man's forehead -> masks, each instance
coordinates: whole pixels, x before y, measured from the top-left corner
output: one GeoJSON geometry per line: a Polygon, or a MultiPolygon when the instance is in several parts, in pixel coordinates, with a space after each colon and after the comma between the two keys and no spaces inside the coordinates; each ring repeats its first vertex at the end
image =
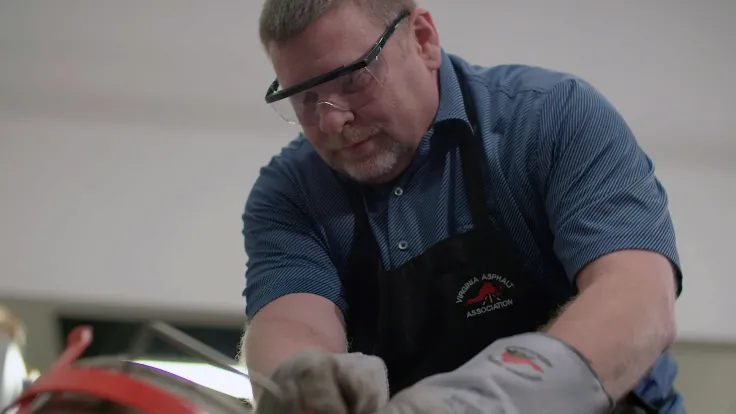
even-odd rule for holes
{"type": "Polygon", "coordinates": [[[380,27],[375,21],[362,14],[331,13],[327,13],[303,31],[291,39],[271,48],[269,52],[280,82],[286,87],[296,84],[343,66],[354,62],[370,50],[385,29],[380,27]]]}

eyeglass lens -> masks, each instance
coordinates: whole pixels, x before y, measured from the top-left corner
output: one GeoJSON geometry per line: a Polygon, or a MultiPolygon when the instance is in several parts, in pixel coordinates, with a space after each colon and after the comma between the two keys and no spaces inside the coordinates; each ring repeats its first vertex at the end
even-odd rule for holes
{"type": "Polygon", "coordinates": [[[288,122],[305,126],[311,126],[319,123],[320,111],[329,107],[349,111],[358,110],[375,98],[377,92],[376,88],[383,86],[387,73],[387,66],[385,60],[379,55],[366,67],[293,95],[287,99],[276,101],[271,104],[281,117],[288,122]]]}

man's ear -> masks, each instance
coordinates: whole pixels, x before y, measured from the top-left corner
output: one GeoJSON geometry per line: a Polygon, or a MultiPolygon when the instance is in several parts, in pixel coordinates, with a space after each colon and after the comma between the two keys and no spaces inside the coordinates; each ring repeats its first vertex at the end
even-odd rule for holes
{"type": "Polygon", "coordinates": [[[415,7],[412,11],[409,17],[409,22],[413,35],[414,44],[420,57],[427,65],[428,69],[433,70],[439,69],[441,62],[441,51],[438,33],[431,15],[426,9],[419,7],[415,7]]]}

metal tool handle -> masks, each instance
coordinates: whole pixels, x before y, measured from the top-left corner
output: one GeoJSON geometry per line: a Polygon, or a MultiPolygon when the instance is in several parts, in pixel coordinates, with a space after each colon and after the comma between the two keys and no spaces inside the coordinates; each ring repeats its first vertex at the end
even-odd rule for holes
{"type": "Polygon", "coordinates": [[[217,367],[244,377],[273,394],[277,398],[281,399],[282,392],[279,386],[267,377],[256,372],[247,374],[231,366],[230,358],[223,354],[168,324],[160,321],[155,321],[145,325],[133,341],[127,355],[128,358],[131,362],[137,359],[144,353],[153,337],[157,337],[182,350],[188,352],[217,367]]]}

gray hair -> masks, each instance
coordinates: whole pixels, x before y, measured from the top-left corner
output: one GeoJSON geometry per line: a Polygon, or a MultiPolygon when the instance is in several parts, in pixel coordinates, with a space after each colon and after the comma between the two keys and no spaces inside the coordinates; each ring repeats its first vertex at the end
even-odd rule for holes
{"type": "Polygon", "coordinates": [[[370,17],[387,26],[395,19],[401,11],[414,9],[417,5],[415,0],[265,0],[259,20],[259,32],[262,45],[267,49],[271,43],[280,43],[286,41],[305,29],[330,9],[347,2],[351,2],[367,12],[370,17]]]}

